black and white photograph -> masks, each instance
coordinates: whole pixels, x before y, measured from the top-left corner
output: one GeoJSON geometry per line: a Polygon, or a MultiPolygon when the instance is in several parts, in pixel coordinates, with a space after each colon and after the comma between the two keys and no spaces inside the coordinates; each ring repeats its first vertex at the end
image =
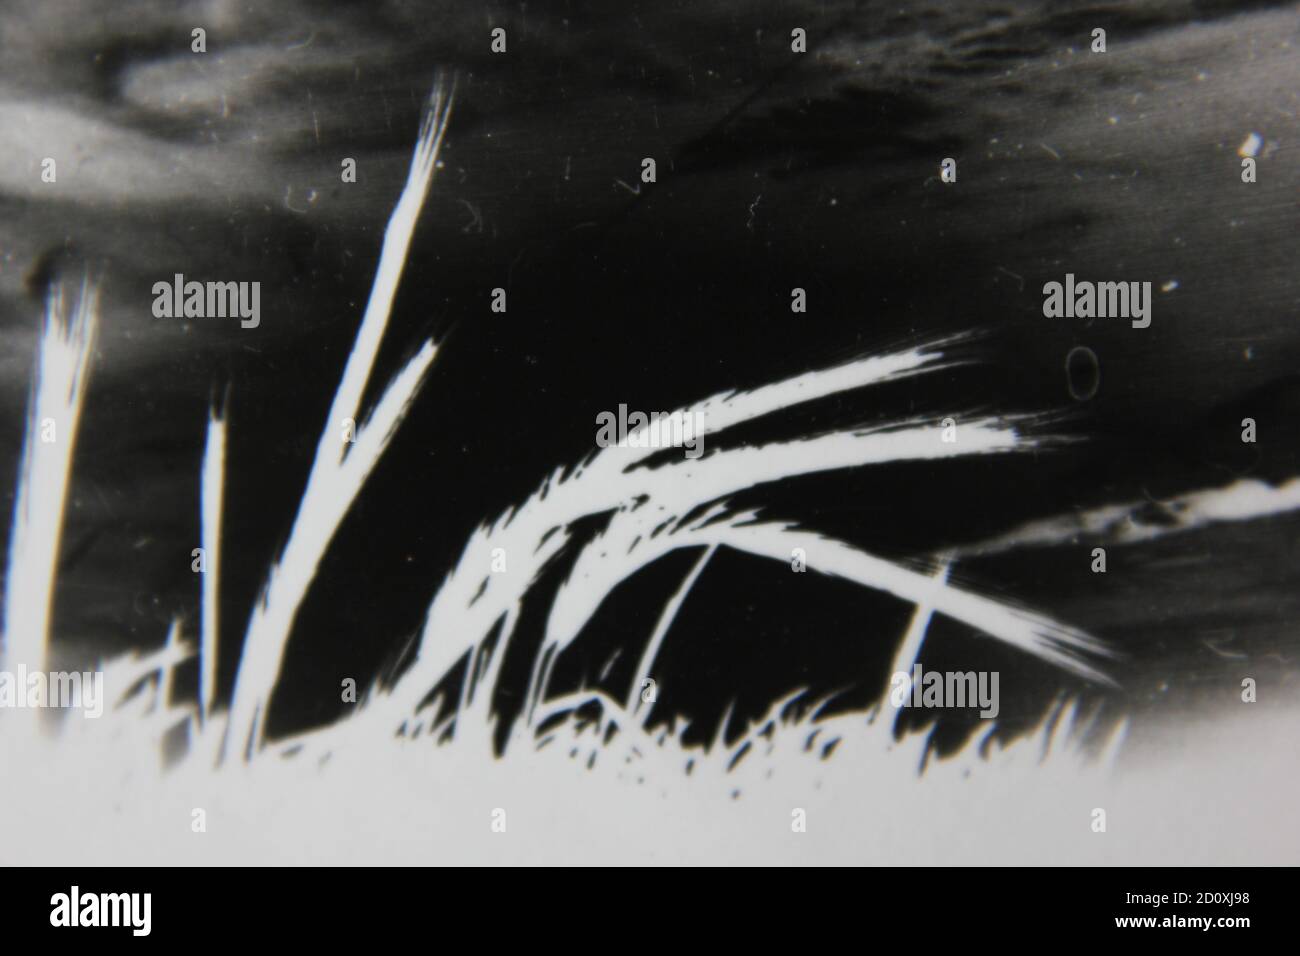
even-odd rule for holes
{"type": "MultiPolygon", "coordinates": [[[[555,0],[10,0],[0,6],[0,479],[4,529],[0,709],[0,864],[11,867],[679,866],[1280,867],[1300,862],[1300,6],[1223,0],[904,0],[555,0]]],[[[141,907],[108,908],[71,876],[36,923],[148,927],[141,907]]],[[[1199,879],[1194,890],[1223,891],[1184,916],[1233,928],[1233,881],[1199,879]]]]}

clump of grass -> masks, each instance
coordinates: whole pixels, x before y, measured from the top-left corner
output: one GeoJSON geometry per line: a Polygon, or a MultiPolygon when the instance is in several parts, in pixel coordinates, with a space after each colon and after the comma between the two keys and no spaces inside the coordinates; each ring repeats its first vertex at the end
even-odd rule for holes
{"type": "MultiPolygon", "coordinates": [[[[1262,741],[1257,721],[1209,749],[1216,759],[1164,771],[1144,765],[1124,781],[1103,773],[1125,736],[1120,725],[1092,764],[1073,759],[1097,715],[1062,697],[1035,737],[1001,747],[992,724],[977,745],[927,766],[930,741],[918,734],[897,738],[883,702],[868,713],[828,714],[820,702],[795,692],[731,736],[729,714],[706,743],[687,743],[687,724],[673,717],[650,730],[651,708],[637,694],[706,565],[729,549],[785,563],[802,547],[810,569],[911,601],[916,611],[893,660],[900,671],[916,658],[934,614],[946,615],[1072,674],[1104,684],[1108,648],[1095,638],[1035,612],[965,590],[948,581],[948,566],[964,555],[935,555],[931,574],[731,504],[740,492],[822,471],[909,460],[1015,453],[1044,446],[1019,419],[964,418],[958,444],[941,443],[935,420],[921,418],[727,448],[726,431],[785,408],[947,367],[950,340],[865,358],[747,391],[717,395],[689,408],[720,441],[704,459],[682,461],[629,446],[608,448],[552,473],[529,499],[476,530],[432,598],[410,666],[344,720],[286,740],[265,741],[265,720],[298,609],[340,522],[392,438],[434,357],[427,342],[382,393],[351,445],[341,441],[343,418],[356,420],[450,113],[451,92],[440,85],[425,121],[405,189],[390,222],[372,295],[324,425],[291,532],[249,622],[229,715],[218,707],[216,671],[227,418],[210,416],[201,472],[202,543],[207,557],[198,640],[199,690],[193,703],[174,694],[175,674],[196,654],[176,619],[161,650],[123,655],[102,664],[109,701],[103,720],[65,719],[54,746],[25,731],[25,710],[0,714],[0,766],[10,768],[0,837],[8,862],[97,863],[496,860],[537,862],[536,835],[612,862],[661,858],[663,833],[678,833],[671,850],[679,860],[815,858],[821,862],[978,862],[999,846],[1022,862],[1114,862],[1115,848],[1080,825],[1091,806],[1126,805],[1125,830],[1163,840],[1154,854],[1145,840],[1120,842],[1145,862],[1188,863],[1186,835],[1210,820],[1258,819],[1258,793],[1286,793],[1289,738],[1262,741]],[[616,585],[675,550],[692,550],[697,560],[662,607],[625,691],[552,692],[549,675],[616,585]],[[489,746],[493,699],[524,602],[561,558],[572,562],[551,599],[542,646],[534,658],[524,717],[506,730],[510,759],[495,761],[489,746]],[[473,822],[500,805],[525,815],[522,840],[499,840],[473,822]],[[429,717],[429,693],[469,659],[449,714],[429,717]],[[593,839],[588,804],[619,807],[619,823],[593,839]],[[194,808],[207,808],[220,835],[199,839],[187,825],[194,808]],[[789,813],[806,805],[814,823],[792,843],[789,813]],[[583,776],[584,798],[576,808],[566,758],[583,776]],[[978,808],[978,839],[971,839],[971,818],[950,812],[957,803],[978,808]],[[488,572],[498,546],[510,554],[510,574],[488,572]],[[303,809],[318,805],[329,793],[329,830],[303,809]],[[451,736],[456,747],[414,746],[411,738],[451,736]],[[239,760],[215,761],[228,734],[239,760]]],[[[46,306],[14,509],[5,586],[3,662],[40,667],[48,657],[59,545],[96,324],[96,289],[87,282],[70,318],[59,290],[46,306]],[[45,421],[55,423],[55,442],[40,441],[45,421]]],[[[1133,504],[1034,524],[972,549],[976,553],[1067,539],[1081,531],[1127,541],[1158,532],[1132,526],[1133,504]]],[[[1240,484],[1179,499],[1177,531],[1260,514],[1260,486],[1240,484]]],[[[1296,841],[1216,825],[1197,849],[1207,860],[1286,861],[1296,841]]],[[[1269,489],[1268,508],[1295,507],[1298,485],[1269,489]]]]}
{"type": "Polygon", "coordinates": [[[280,557],[271,570],[248,626],[235,684],[229,727],[238,751],[247,755],[262,746],[266,712],[281,670],[285,650],[298,611],[333,536],[401,422],[437,352],[432,341],[426,341],[390,383],[363,424],[356,424],[361,417],[361,398],[387,325],[416,224],[429,188],[452,109],[455,88],[439,80],[431,97],[403,193],[388,223],[379,264],[367,307],[319,438],[315,457],[290,535],[280,557]],[[350,443],[343,437],[355,430],[350,443]]]}
{"type": "MultiPolygon", "coordinates": [[[[523,723],[507,737],[535,736],[573,701],[550,696],[552,668],[613,588],[672,551],[694,550],[698,561],[664,605],[625,694],[598,699],[608,722],[643,733],[652,711],[637,695],[641,682],[653,672],[659,649],[708,561],[725,548],[786,563],[795,549],[804,550],[810,570],[888,593],[917,605],[917,622],[903,648],[914,655],[932,613],[943,614],[1088,680],[1104,682],[1105,644],[1048,617],[980,595],[839,541],[731,505],[740,492],[817,473],[893,462],[1021,452],[1045,444],[1022,429],[1029,419],[967,417],[957,443],[942,442],[939,420],[916,417],[869,428],[844,428],[727,447],[728,431],[798,405],[949,368],[948,339],[816,370],[751,390],[717,394],[676,413],[694,418],[713,450],[699,459],[679,458],[629,443],[597,450],[575,466],[557,468],[528,500],[475,531],[431,601],[412,659],[394,681],[370,695],[353,718],[272,749],[334,749],[355,739],[388,737],[398,728],[414,736],[427,724],[464,742],[489,739],[494,719],[492,702],[525,599],[532,596],[544,571],[564,555],[571,569],[552,595],[542,647],[534,657],[523,723]],[[462,662],[467,664],[451,713],[438,723],[421,715],[430,695],[462,662]],[[492,553],[500,547],[510,556],[510,574],[490,573],[492,553]]],[[[452,107],[453,88],[440,80],[430,100],[404,189],[389,222],[371,296],[331,404],[288,538],[257,600],[244,638],[228,716],[218,714],[216,674],[226,416],[212,412],[202,464],[201,527],[206,559],[199,640],[199,690],[194,706],[171,701],[171,671],[188,653],[176,621],[163,656],[148,660],[159,681],[154,709],[171,730],[186,727],[191,759],[203,754],[252,760],[265,746],[265,723],[295,619],[330,541],[400,424],[437,352],[428,340],[389,383],[362,424],[361,400],[384,334],[414,229],[431,183],[452,107]]],[[[67,334],[45,333],[11,546],[9,590],[26,580],[33,585],[7,606],[6,634],[35,635],[20,650],[42,654],[48,643],[48,609],[73,440],[84,391],[94,312],[94,296],[84,289],[81,306],[67,334]],[[35,421],[48,415],[65,420],[65,444],[56,455],[33,450],[35,421]]],[[[50,314],[61,316],[61,299],[54,299],[50,314]]]]}
{"type": "MultiPolygon", "coordinates": [[[[1107,646],[1089,635],[1037,613],[989,598],[794,525],[764,520],[758,512],[732,509],[729,499],[746,490],[820,472],[902,461],[1018,452],[1040,448],[1046,441],[1025,434],[1017,420],[972,417],[962,422],[959,442],[942,442],[943,426],[937,417],[721,449],[696,459],[664,457],[662,450],[636,448],[634,442],[598,450],[574,468],[556,470],[526,502],[475,531],[429,607],[412,662],[396,683],[371,702],[371,717],[409,725],[431,691],[458,663],[469,659],[459,707],[471,700],[472,726],[454,729],[478,733],[523,605],[547,567],[567,553],[574,563],[553,597],[542,646],[534,658],[524,717],[530,726],[546,697],[553,665],[615,587],[671,552],[689,548],[707,556],[725,548],[788,563],[795,548],[804,550],[810,570],[851,581],[927,607],[1088,680],[1109,682],[1097,663],[1108,656],[1107,646]],[[491,573],[491,555],[499,548],[510,557],[509,574],[491,573]],[[583,540],[576,529],[597,521],[597,533],[583,540]]],[[[803,403],[948,367],[940,342],[808,373],[751,391],[720,394],[678,412],[696,417],[715,450],[729,429],[803,403]]],[[[683,588],[669,598],[659,625],[641,655],[629,702],[652,667],[659,644],[698,576],[698,564],[683,588]]]]}

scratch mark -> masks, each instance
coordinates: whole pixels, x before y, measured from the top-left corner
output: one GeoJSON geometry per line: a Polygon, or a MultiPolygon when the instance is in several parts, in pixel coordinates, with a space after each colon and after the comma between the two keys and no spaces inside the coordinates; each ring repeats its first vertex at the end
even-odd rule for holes
{"type": "Polygon", "coordinates": [[[473,217],[471,221],[462,228],[462,233],[467,234],[472,230],[477,233],[483,233],[483,221],[479,209],[468,201],[462,198],[457,201],[465,206],[469,211],[473,217]]]}
{"type": "Polygon", "coordinates": [[[1019,284],[1019,291],[1023,291],[1024,287],[1024,278],[1021,276],[999,265],[995,268],[1006,275],[1016,279],[1019,284]]]}
{"type": "Polygon", "coordinates": [[[1246,659],[1248,655],[1237,652],[1228,652],[1220,649],[1216,643],[1207,638],[1203,640],[1204,645],[1221,657],[1228,659],[1246,659]]]}

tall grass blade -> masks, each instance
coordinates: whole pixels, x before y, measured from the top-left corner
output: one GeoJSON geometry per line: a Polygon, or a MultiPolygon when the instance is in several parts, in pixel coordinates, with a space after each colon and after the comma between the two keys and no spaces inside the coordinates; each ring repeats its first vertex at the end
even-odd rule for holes
{"type": "Polygon", "coordinates": [[[424,119],[405,188],[388,223],[378,269],[366,311],[322,430],[311,470],[287,544],[271,572],[250,621],[235,681],[225,754],[232,745],[245,755],[256,752],[263,743],[266,712],[279,676],[287,643],[298,611],[330,541],[399,424],[435,354],[433,342],[427,342],[388,386],[367,422],[356,430],[355,443],[344,441],[344,422],[360,418],[360,401],[385,330],[418,216],[428,191],[451,112],[453,90],[439,80],[424,119]]]}
{"type": "Polygon", "coordinates": [[[219,640],[219,593],[223,496],[225,466],[226,424],[224,417],[214,407],[209,418],[203,463],[201,490],[201,538],[205,559],[205,569],[202,582],[202,611],[200,647],[199,723],[205,723],[215,703],[219,640]]]}
{"type": "Polygon", "coordinates": [[[4,652],[0,657],[7,666],[21,664],[33,670],[45,670],[57,564],[76,439],[87,388],[98,317],[98,289],[86,279],[71,318],[66,317],[63,289],[52,289],[47,301],[15,500],[5,586],[4,652]]]}

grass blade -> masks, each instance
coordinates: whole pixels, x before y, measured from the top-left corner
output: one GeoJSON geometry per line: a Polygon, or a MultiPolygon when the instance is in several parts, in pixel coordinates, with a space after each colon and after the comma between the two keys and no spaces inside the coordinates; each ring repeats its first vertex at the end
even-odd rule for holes
{"type": "Polygon", "coordinates": [[[222,510],[225,465],[226,421],[214,407],[209,418],[203,465],[201,489],[201,509],[202,519],[201,536],[205,559],[205,570],[203,576],[202,613],[200,645],[199,723],[204,724],[210,714],[215,703],[219,637],[218,605],[222,510]]]}
{"type": "Polygon", "coordinates": [[[4,660],[8,665],[21,664],[35,670],[45,670],[57,564],[75,444],[87,387],[98,316],[98,290],[87,280],[82,285],[79,301],[70,319],[66,319],[63,290],[52,290],[47,301],[21,465],[16,493],[5,587],[4,660]]]}
{"type": "Polygon", "coordinates": [[[387,324],[413,233],[436,166],[437,157],[450,116],[453,92],[439,81],[426,113],[405,188],[389,221],[370,299],[320,436],[312,467],[285,550],[272,570],[251,617],[236,678],[228,731],[235,746],[248,755],[262,746],[267,706],[278,679],[294,620],[329,543],[402,418],[434,356],[434,344],[429,341],[388,386],[367,423],[357,430],[355,444],[342,440],[344,420],[358,420],[362,395],[387,324]]]}

